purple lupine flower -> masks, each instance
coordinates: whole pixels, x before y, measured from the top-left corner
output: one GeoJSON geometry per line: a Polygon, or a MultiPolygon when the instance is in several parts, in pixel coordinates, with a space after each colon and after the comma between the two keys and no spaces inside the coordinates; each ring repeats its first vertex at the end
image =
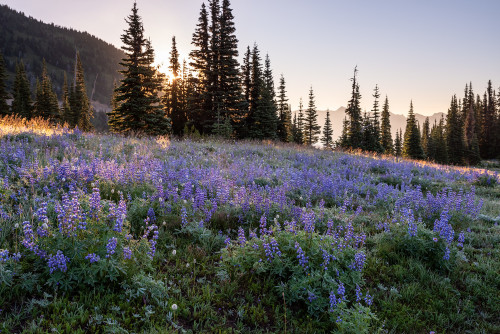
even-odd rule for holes
{"type": "Polygon", "coordinates": [[[329,297],[329,312],[333,312],[336,307],[338,303],[336,296],[334,291],[331,291],[329,297]]]}
{"type": "Polygon", "coordinates": [[[458,239],[458,241],[457,246],[461,248],[463,248],[463,244],[465,240],[465,233],[463,231],[459,234],[458,239]]]}
{"type": "Polygon", "coordinates": [[[89,263],[94,263],[99,261],[100,260],[100,256],[95,254],[96,253],[89,253],[86,257],[85,255],[85,259],[87,259],[91,262],[89,263]]]}
{"type": "Polygon", "coordinates": [[[356,296],[356,302],[360,302],[362,298],[362,293],[360,288],[359,285],[356,284],[356,288],[355,292],[356,296]]]}
{"type": "Polygon", "coordinates": [[[339,296],[339,302],[343,300],[344,298],[345,292],[345,288],[343,283],[339,281],[337,292],[337,293],[339,296]]]}
{"type": "Polygon", "coordinates": [[[153,259],[154,255],[155,255],[156,249],[157,240],[159,236],[159,232],[157,226],[152,224],[153,236],[149,242],[150,244],[150,250],[147,254],[149,255],[150,259],[153,259]]]}
{"type": "Polygon", "coordinates": [[[274,256],[279,257],[283,256],[282,255],[281,250],[280,252],[279,246],[275,238],[271,238],[270,241],[271,250],[274,256]]]}
{"type": "Polygon", "coordinates": [[[369,293],[367,290],[365,297],[364,298],[364,299],[367,305],[370,306],[371,306],[373,302],[373,298],[369,293]]]}
{"type": "Polygon", "coordinates": [[[62,272],[66,272],[67,270],[67,264],[70,260],[68,257],[63,254],[61,250],[58,250],[56,254],[57,255],[50,254],[47,261],[51,275],[54,271],[59,270],[62,272]]]}
{"type": "Polygon", "coordinates": [[[313,293],[310,291],[308,291],[308,301],[311,302],[316,299],[317,299],[317,296],[313,293]]]}
{"type": "Polygon", "coordinates": [[[123,199],[123,195],[120,195],[121,199],[120,200],[117,208],[115,212],[116,212],[116,219],[115,224],[113,228],[113,231],[117,232],[121,232],[123,228],[123,225],[125,221],[127,213],[126,204],[125,200],[123,199]]]}
{"type": "Polygon", "coordinates": [[[260,231],[260,235],[262,236],[268,234],[269,234],[269,230],[266,228],[267,224],[267,219],[265,215],[262,215],[260,219],[260,225],[259,223],[260,231]]]}
{"type": "Polygon", "coordinates": [[[101,199],[100,192],[99,188],[93,188],[89,200],[90,212],[91,218],[97,221],[100,213],[102,209],[101,199]]]}
{"type": "Polygon", "coordinates": [[[244,228],[239,227],[238,232],[238,243],[243,247],[246,243],[245,233],[243,229],[244,228]]]}
{"type": "Polygon", "coordinates": [[[301,265],[306,271],[309,267],[308,266],[308,258],[305,254],[305,253],[300,246],[301,245],[297,242],[295,242],[295,247],[297,254],[297,258],[299,261],[299,265],[301,265]]]}
{"type": "Polygon", "coordinates": [[[181,210],[181,226],[184,227],[188,224],[188,222],[187,217],[188,217],[186,208],[184,207],[182,207],[181,210]]]}
{"type": "Polygon", "coordinates": [[[332,257],[326,250],[322,249],[321,248],[323,259],[323,263],[322,265],[325,271],[328,269],[328,264],[329,264],[332,257]]]}
{"type": "Polygon", "coordinates": [[[128,247],[123,247],[123,253],[124,259],[131,259],[132,257],[132,250],[128,247]]]}
{"type": "Polygon", "coordinates": [[[107,252],[106,258],[107,257],[108,259],[113,253],[114,255],[117,245],[117,238],[113,237],[109,239],[106,246],[107,252]]]}
{"type": "Polygon", "coordinates": [[[354,257],[354,262],[348,267],[351,269],[361,272],[365,264],[366,256],[364,252],[360,251],[361,252],[356,253],[354,257]]]}

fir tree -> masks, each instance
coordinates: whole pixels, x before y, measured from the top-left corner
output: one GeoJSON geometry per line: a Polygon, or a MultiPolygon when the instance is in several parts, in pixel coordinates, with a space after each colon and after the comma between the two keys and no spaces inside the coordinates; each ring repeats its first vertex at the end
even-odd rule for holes
{"type": "Polygon", "coordinates": [[[172,39],[172,46],[170,54],[170,59],[169,70],[172,76],[169,80],[164,98],[164,103],[166,107],[166,113],[172,122],[172,133],[177,136],[182,136],[185,125],[187,121],[187,116],[182,105],[182,91],[183,79],[181,75],[181,68],[179,60],[179,54],[177,49],[175,35],[172,39]]]}
{"type": "Polygon", "coordinates": [[[297,118],[297,132],[295,140],[296,143],[301,145],[305,143],[305,134],[304,129],[305,123],[305,119],[303,111],[303,106],[302,97],[299,102],[299,108],[297,118]]]}
{"type": "Polygon", "coordinates": [[[393,143],[391,131],[390,117],[388,97],[386,96],[381,116],[381,144],[384,150],[384,154],[393,154],[393,143]]]}
{"type": "Polygon", "coordinates": [[[63,122],[67,124],[71,127],[73,127],[76,125],[71,126],[70,122],[73,120],[70,103],[70,92],[68,84],[67,75],[66,71],[65,73],[64,71],[64,80],[62,90],[62,98],[61,117],[63,122]]]}
{"type": "Polygon", "coordinates": [[[252,79],[251,75],[252,71],[252,64],[251,59],[252,53],[250,49],[250,46],[247,46],[247,50],[244,55],[242,68],[241,73],[242,77],[241,82],[242,80],[242,85],[244,98],[247,103],[247,108],[250,101],[250,96],[252,79]]]}
{"type": "Polygon", "coordinates": [[[145,39],[142,21],[139,15],[136,3],[134,3],[131,14],[126,21],[129,25],[121,39],[124,44],[122,48],[127,56],[120,63],[125,69],[119,72],[125,77],[121,80],[121,85],[117,88],[115,117],[120,118],[119,122],[115,122],[118,128],[112,127],[111,131],[126,133],[134,131],[152,135],[163,135],[170,132],[170,121],[165,115],[163,105],[158,95],[161,89],[161,78],[153,66],[154,58],[154,51],[149,40],[145,39]]]}
{"type": "Polygon", "coordinates": [[[428,158],[429,149],[430,129],[430,122],[428,117],[426,117],[426,118],[423,125],[421,141],[425,156],[428,158]]]}
{"type": "Polygon", "coordinates": [[[210,54],[209,42],[210,38],[209,31],[208,15],[205,4],[202,3],[198,24],[192,38],[192,43],[195,48],[190,54],[190,65],[197,74],[197,76],[192,78],[191,83],[193,87],[192,94],[189,99],[189,115],[198,130],[203,133],[205,128],[207,128],[209,121],[207,110],[211,109],[210,104],[211,100],[208,91],[211,55],[210,54]]]}
{"type": "Polygon", "coordinates": [[[14,81],[13,87],[13,91],[12,112],[17,115],[23,118],[27,119],[31,119],[33,110],[30,85],[27,76],[23,62],[22,61],[16,65],[16,75],[14,81]]]}
{"type": "Polygon", "coordinates": [[[248,137],[256,139],[264,139],[264,130],[263,132],[265,114],[262,106],[262,96],[265,88],[264,84],[260,53],[256,44],[255,44],[252,51],[251,68],[251,78],[250,93],[249,112],[247,117],[248,137]]]}
{"type": "Polygon", "coordinates": [[[403,141],[403,148],[402,155],[405,157],[415,159],[424,159],[424,154],[420,139],[420,134],[418,128],[417,122],[414,114],[413,105],[411,101],[410,108],[407,120],[406,128],[403,141]]]}
{"type": "Polygon", "coordinates": [[[483,102],[483,106],[481,116],[481,131],[479,141],[481,157],[487,159],[495,158],[497,149],[496,146],[496,137],[499,136],[495,133],[496,127],[496,97],[492,87],[492,82],[489,80],[486,93],[484,95],[483,102]]]}
{"type": "Polygon", "coordinates": [[[271,139],[275,139],[277,136],[277,127],[278,125],[277,108],[275,100],[275,95],[274,81],[269,57],[267,54],[266,56],[264,74],[263,81],[264,85],[264,89],[263,89],[259,107],[262,109],[262,116],[263,114],[262,122],[264,138],[271,139]]]}
{"type": "Polygon", "coordinates": [[[238,128],[242,128],[244,119],[246,116],[246,102],[243,97],[241,88],[240,79],[239,63],[237,59],[239,54],[237,45],[238,41],[235,34],[234,18],[229,0],[222,0],[222,5],[220,19],[220,28],[219,49],[218,53],[219,57],[219,90],[221,95],[220,100],[220,105],[224,114],[226,119],[233,125],[238,128]]]}
{"type": "Polygon", "coordinates": [[[113,84],[113,92],[112,97],[110,102],[111,110],[107,115],[108,115],[108,125],[110,129],[119,129],[123,127],[123,125],[119,123],[123,120],[122,119],[118,113],[117,110],[119,110],[119,106],[120,102],[118,102],[117,97],[118,87],[116,81],[113,84]]]}
{"type": "Polygon", "coordinates": [[[481,159],[479,150],[479,146],[478,137],[476,131],[476,125],[474,105],[474,101],[472,99],[472,103],[467,103],[469,109],[466,116],[464,129],[465,135],[465,159],[468,165],[477,165],[481,159]]]}
{"type": "Polygon", "coordinates": [[[322,128],[318,125],[317,116],[317,112],[315,104],[315,100],[313,90],[311,86],[309,93],[309,99],[308,108],[306,109],[304,129],[305,139],[306,144],[311,145],[315,144],[318,140],[318,138],[321,132],[320,129],[322,128]]]}
{"type": "Polygon", "coordinates": [[[43,60],[43,64],[42,75],[41,81],[37,81],[36,96],[34,107],[34,116],[43,118],[49,120],[52,124],[60,122],[60,115],[58,101],[57,96],[55,92],[50,78],[47,71],[45,60],[43,60]]]}
{"type": "Polygon", "coordinates": [[[357,67],[355,67],[354,72],[353,78],[351,79],[352,83],[352,89],[351,98],[346,109],[346,113],[349,118],[348,130],[347,135],[347,146],[351,148],[361,148],[363,140],[362,125],[362,120],[361,109],[360,104],[361,96],[359,92],[359,85],[357,81],[357,67]]]}
{"type": "Polygon", "coordinates": [[[78,126],[79,129],[83,131],[89,131],[93,129],[91,119],[93,115],[93,111],[89,100],[87,94],[83,68],[79,54],[77,52],[75,70],[75,81],[69,95],[69,100],[72,118],[69,126],[78,126]]]}
{"type": "Polygon", "coordinates": [[[344,148],[344,149],[349,147],[348,141],[349,123],[347,117],[344,117],[341,135],[337,141],[337,142],[336,146],[339,147],[344,148]]]}
{"type": "Polygon", "coordinates": [[[288,105],[288,99],[286,96],[285,78],[284,80],[283,74],[280,79],[280,84],[278,90],[278,137],[281,141],[285,142],[289,142],[293,140],[292,138],[291,123],[291,112],[288,105]]]}
{"type": "Polygon", "coordinates": [[[395,156],[400,157],[402,154],[402,132],[401,128],[400,130],[396,132],[396,136],[394,144],[394,152],[395,156]]]}
{"type": "Polygon", "coordinates": [[[323,129],[323,135],[321,139],[322,145],[326,148],[333,148],[333,131],[332,124],[330,118],[330,114],[329,110],[327,110],[325,122],[323,129]]]}
{"type": "Polygon", "coordinates": [[[9,100],[9,96],[6,89],[6,83],[7,75],[4,60],[2,54],[0,54],[0,116],[6,115],[10,114],[10,109],[8,104],[7,103],[8,98],[9,100]]]}
{"type": "Polygon", "coordinates": [[[374,102],[372,110],[372,114],[373,116],[371,140],[372,143],[368,149],[375,152],[380,153],[384,152],[384,148],[381,143],[381,130],[379,118],[379,101],[380,95],[378,85],[376,85],[373,96],[374,98],[374,102]]]}
{"type": "Polygon", "coordinates": [[[431,130],[430,135],[428,146],[428,157],[429,159],[441,164],[448,164],[448,154],[446,142],[445,129],[445,124],[444,119],[445,118],[441,117],[439,124],[434,124],[431,130]]]}
{"type": "Polygon", "coordinates": [[[446,129],[446,140],[447,148],[448,152],[449,162],[453,164],[463,164],[464,150],[464,135],[462,122],[458,104],[456,96],[453,96],[451,102],[450,108],[449,108],[447,116],[446,129]]]}

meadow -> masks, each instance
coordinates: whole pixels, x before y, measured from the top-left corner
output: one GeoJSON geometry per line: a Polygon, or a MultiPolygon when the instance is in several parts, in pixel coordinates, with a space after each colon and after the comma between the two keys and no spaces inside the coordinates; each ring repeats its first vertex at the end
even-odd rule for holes
{"type": "Polygon", "coordinates": [[[209,139],[173,141],[162,137],[139,138],[81,132],[3,118],[0,131],[0,333],[296,333],[500,333],[500,226],[500,178],[496,170],[459,168],[388,157],[343,153],[269,142],[238,142],[209,139]]]}

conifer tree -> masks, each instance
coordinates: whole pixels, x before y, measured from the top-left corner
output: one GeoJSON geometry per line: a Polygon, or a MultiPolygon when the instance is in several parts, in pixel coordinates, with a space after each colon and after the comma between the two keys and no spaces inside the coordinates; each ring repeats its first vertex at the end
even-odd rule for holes
{"type": "Polygon", "coordinates": [[[14,80],[13,89],[13,93],[12,110],[13,114],[19,115],[21,117],[27,119],[31,119],[33,110],[30,85],[27,76],[23,62],[22,61],[16,65],[16,75],[14,80]]]}
{"type": "Polygon", "coordinates": [[[362,119],[360,102],[361,98],[361,94],[359,92],[359,85],[357,81],[357,67],[355,67],[354,72],[353,78],[351,79],[352,83],[352,87],[351,98],[348,103],[346,110],[349,120],[347,136],[347,146],[351,148],[361,148],[363,140],[362,125],[362,119]]]}
{"type": "Polygon", "coordinates": [[[179,60],[179,54],[177,48],[175,36],[172,39],[172,46],[170,54],[170,59],[169,70],[172,76],[167,84],[166,94],[164,96],[164,102],[166,109],[166,115],[172,120],[172,133],[177,136],[183,136],[183,130],[187,121],[187,116],[182,105],[182,91],[183,79],[181,75],[181,66],[179,60]]]}
{"type": "Polygon", "coordinates": [[[7,103],[8,98],[9,100],[9,96],[6,89],[6,83],[7,75],[4,60],[2,54],[0,54],[0,116],[6,115],[10,114],[10,109],[8,104],[7,103]]]}
{"type": "Polygon", "coordinates": [[[325,122],[323,129],[323,135],[321,139],[321,141],[324,147],[329,149],[333,148],[333,131],[332,124],[330,118],[330,114],[329,110],[327,110],[325,122]]]}
{"type": "Polygon", "coordinates": [[[373,96],[374,98],[374,102],[372,110],[373,119],[372,126],[372,137],[371,141],[374,143],[368,149],[375,152],[380,153],[384,152],[384,148],[381,143],[381,132],[379,116],[379,102],[380,94],[379,90],[378,85],[376,85],[373,96]]]}
{"type": "Polygon", "coordinates": [[[264,119],[263,111],[261,107],[261,100],[264,88],[261,60],[260,56],[260,52],[257,45],[255,44],[252,51],[251,64],[251,76],[250,91],[249,112],[247,117],[248,137],[255,139],[264,139],[263,126],[263,117],[264,119]]]}
{"type": "Polygon", "coordinates": [[[296,143],[301,145],[305,143],[305,135],[304,131],[305,119],[303,111],[303,105],[302,98],[300,98],[299,104],[299,108],[297,118],[297,134],[295,140],[296,143]]]}
{"type": "Polygon", "coordinates": [[[381,144],[384,150],[384,154],[393,154],[393,143],[391,131],[390,117],[388,97],[386,96],[381,116],[381,144]]]}
{"type": "Polygon", "coordinates": [[[413,109],[413,105],[411,101],[410,108],[407,120],[406,129],[404,134],[402,155],[405,157],[415,159],[424,159],[424,154],[421,143],[420,138],[421,137],[415,117],[413,109]]]}
{"type": "Polygon", "coordinates": [[[42,76],[41,81],[37,81],[36,96],[34,107],[34,117],[41,117],[48,120],[52,123],[58,123],[60,120],[60,115],[58,101],[57,97],[55,92],[50,78],[48,74],[46,64],[44,59],[43,62],[42,76]]]}
{"type": "Polygon", "coordinates": [[[211,57],[209,43],[210,38],[209,31],[208,15],[206,7],[202,2],[198,24],[192,38],[192,44],[195,48],[189,55],[191,60],[190,65],[197,74],[197,76],[192,78],[191,82],[193,87],[192,94],[189,100],[189,115],[198,131],[203,132],[208,127],[209,119],[207,110],[210,110],[210,106],[211,100],[208,91],[211,57]]]}
{"type": "Polygon", "coordinates": [[[289,142],[293,140],[292,138],[291,123],[291,112],[288,105],[288,99],[286,96],[285,78],[281,75],[279,88],[278,89],[278,137],[281,141],[285,142],[289,142]]]}
{"type": "Polygon", "coordinates": [[[431,160],[441,164],[448,164],[448,154],[446,142],[445,129],[445,124],[444,119],[442,116],[438,125],[435,123],[432,127],[428,145],[428,156],[429,160],[431,160]]]}
{"type": "Polygon", "coordinates": [[[221,94],[220,101],[220,106],[227,120],[234,126],[238,128],[242,127],[244,119],[246,116],[246,102],[243,97],[240,80],[240,66],[237,58],[239,54],[237,45],[238,41],[235,34],[234,18],[229,0],[222,0],[222,4],[219,27],[220,27],[219,49],[218,53],[219,57],[219,90],[221,94]]]}
{"type": "Polygon", "coordinates": [[[266,56],[264,74],[263,80],[264,84],[264,90],[263,88],[260,104],[260,108],[262,109],[262,113],[263,117],[262,122],[264,138],[273,139],[277,138],[277,129],[278,123],[277,108],[275,100],[276,93],[275,95],[274,81],[269,57],[267,54],[266,56]]]}
{"type": "Polygon", "coordinates": [[[307,145],[312,145],[316,143],[321,132],[320,129],[322,128],[318,125],[317,116],[317,112],[315,103],[315,99],[312,87],[311,86],[309,93],[309,99],[308,108],[306,109],[304,129],[305,141],[307,145]]]}
{"type": "Polygon", "coordinates": [[[446,141],[449,160],[450,164],[463,164],[464,152],[464,135],[459,106],[458,107],[457,97],[453,95],[451,102],[449,110],[448,110],[446,126],[446,141]]]}
{"type": "Polygon", "coordinates": [[[72,118],[70,122],[69,121],[70,126],[78,126],[79,129],[83,131],[89,131],[93,129],[93,126],[90,119],[93,117],[93,111],[90,102],[88,98],[84,76],[84,71],[79,54],[77,52],[75,70],[75,81],[69,95],[69,100],[72,118]]]}
{"type": "Polygon", "coordinates": [[[421,141],[423,150],[426,157],[429,158],[428,153],[429,153],[429,149],[430,129],[430,122],[428,117],[426,117],[426,118],[423,125],[421,141]]]}
{"type": "Polygon", "coordinates": [[[394,152],[395,156],[400,157],[402,154],[402,132],[401,128],[400,130],[396,132],[396,136],[394,144],[394,152]]]}
{"type": "Polygon", "coordinates": [[[122,119],[118,113],[117,110],[119,110],[119,103],[117,97],[117,93],[118,93],[117,89],[118,87],[116,81],[114,81],[113,86],[113,91],[110,103],[111,107],[111,111],[107,114],[108,116],[108,125],[110,129],[119,129],[123,127],[123,125],[119,123],[123,120],[122,119]]]}
{"type": "Polygon", "coordinates": [[[62,98],[61,117],[63,122],[67,124],[71,127],[75,127],[75,124],[71,125],[70,123],[73,119],[71,112],[70,99],[70,92],[68,84],[67,75],[66,71],[65,73],[64,71],[64,80],[62,90],[62,98]]]}
{"type": "Polygon", "coordinates": [[[119,122],[115,122],[118,128],[112,127],[111,131],[126,133],[134,131],[152,135],[162,135],[170,133],[170,120],[165,116],[164,107],[158,95],[161,89],[161,78],[153,66],[154,58],[154,51],[149,40],[145,39],[142,20],[138,13],[137,6],[135,2],[131,13],[126,20],[128,26],[121,38],[126,56],[120,64],[125,68],[120,72],[124,77],[121,81],[121,85],[117,88],[116,101],[117,108],[114,117],[120,118],[119,122]]]}
{"type": "Polygon", "coordinates": [[[492,87],[492,82],[489,80],[486,93],[484,94],[481,118],[481,131],[479,141],[481,157],[487,159],[495,158],[497,148],[496,147],[496,140],[497,134],[495,133],[496,127],[496,97],[492,87]]]}
{"type": "Polygon", "coordinates": [[[465,131],[465,159],[468,165],[477,165],[481,159],[479,150],[479,146],[478,137],[476,131],[476,125],[474,105],[474,100],[471,104],[469,100],[468,106],[469,110],[466,115],[464,133],[465,131]]]}
{"type": "Polygon", "coordinates": [[[250,46],[247,46],[247,50],[244,55],[242,68],[241,72],[242,78],[242,85],[244,98],[247,103],[247,109],[250,102],[250,97],[252,77],[251,78],[252,68],[252,64],[251,59],[252,53],[250,49],[250,46]]]}
{"type": "Polygon", "coordinates": [[[337,142],[336,146],[339,147],[344,148],[344,149],[349,147],[348,141],[349,123],[347,117],[344,117],[342,131],[341,135],[337,141],[337,142]]]}

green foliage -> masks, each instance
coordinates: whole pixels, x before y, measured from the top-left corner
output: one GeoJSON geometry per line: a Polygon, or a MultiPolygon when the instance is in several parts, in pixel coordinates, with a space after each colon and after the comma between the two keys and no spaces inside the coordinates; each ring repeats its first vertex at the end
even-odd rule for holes
{"type": "Polygon", "coordinates": [[[407,122],[402,145],[402,155],[405,157],[415,159],[424,159],[424,152],[420,141],[421,137],[420,132],[418,128],[413,109],[413,103],[411,102],[410,106],[410,110],[408,115],[407,122]]]}
{"type": "Polygon", "coordinates": [[[305,143],[309,145],[315,144],[318,140],[319,136],[321,132],[320,130],[321,128],[318,123],[317,118],[317,112],[315,103],[315,99],[312,87],[311,86],[309,93],[309,98],[308,107],[305,112],[304,123],[304,131],[305,143]]]}
{"type": "Polygon", "coordinates": [[[361,272],[352,268],[356,251],[352,248],[348,247],[343,250],[330,247],[336,240],[328,235],[311,234],[304,231],[292,232],[274,230],[274,234],[251,239],[244,243],[234,244],[223,250],[222,257],[222,262],[226,270],[233,279],[241,278],[254,272],[259,278],[270,277],[274,283],[277,296],[283,295],[287,304],[299,314],[306,312],[312,317],[329,323],[329,328],[343,328],[336,325],[339,319],[348,324],[356,324],[358,332],[369,332],[371,321],[374,317],[369,308],[357,304],[354,291],[358,285],[362,285],[361,272]],[[345,297],[335,305],[331,304],[330,299],[331,293],[337,294],[345,286],[345,297]],[[280,251],[273,250],[271,258],[266,247],[273,247],[273,241],[280,251]],[[298,246],[302,250],[306,258],[303,263],[299,255],[298,246]],[[325,262],[325,253],[329,256],[332,262],[325,262]]]}
{"type": "Polygon", "coordinates": [[[333,133],[332,124],[330,119],[330,115],[329,111],[327,111],[325,123],[323,129],[323,135],[321,139],[322,144],[327,148],[332,148],[333,146],[333,133]]]}
{"type": "Polygon", "coordinates": [[[45,118],[53,123],[58,123],[60,120],[60,114],[57,96],[55,92],[50,78],[47,71],[46,65],[44,60],[41,81],[37,81],[36,93],[36,97],[34,107],[34,116],[39,117],[45,118]]]}
{"type": "Polygon", "coordinates": [[[381,116],[381,144],[384,149],[384,154],[393,154],[394,152],[393,142],[392,138],[391,129],[390,119],[389,106],[388,97],[386,96],[381,116]]]}
{"type": "Polygon", "coordinates": [[[12,113],[18,115],[23,118],[28,119],[32,118],[32,110],[33,110],[31,94],[30,86],[25,69],[23,62],[21,61],[16,67],[16,75],[14,81],[13,90],[12,113]]]}

